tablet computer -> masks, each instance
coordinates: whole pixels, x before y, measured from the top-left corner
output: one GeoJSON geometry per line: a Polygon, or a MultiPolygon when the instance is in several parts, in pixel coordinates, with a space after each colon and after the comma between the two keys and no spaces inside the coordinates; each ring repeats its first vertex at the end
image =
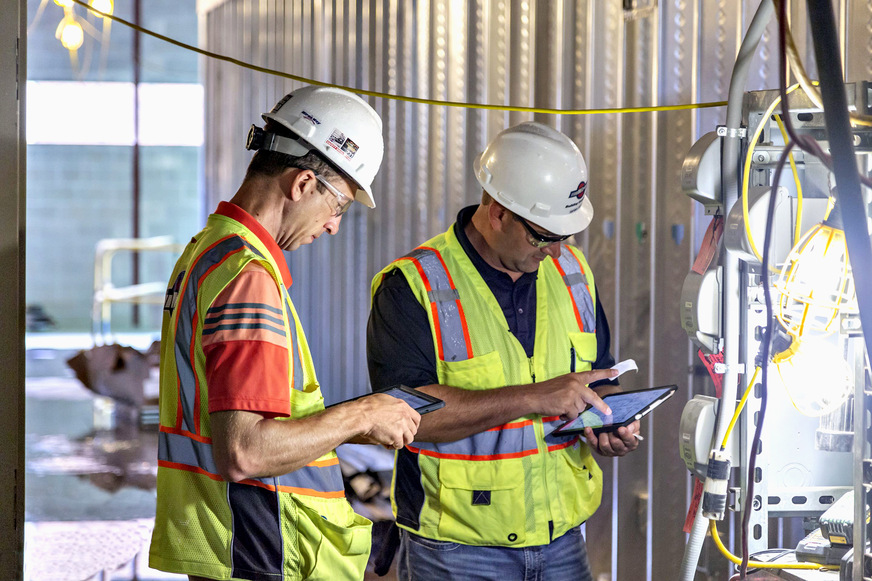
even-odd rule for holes
{"type": "Polygon", "coordinates": [[[401,399],[407,403],[420,414],[432,412],[445,406],[445,402],[442,400],[413,388],[403,385],[398,385],[373,393],[385,393],[394,397],[401,399]]]}
{"type": "Polygon", "coordinates": [[[379,393],[383,393],[402,400],[407,403],[420,414],[424,414],[441,408],[445,406],[445,402],[439,399],[413,388],[403,385],[389,387],[389,388],[360,396],[338,403],[344,403],[379,393]]]}
{"type": "Polygon", "coordinates": [[[592,428],[595,434],[617,430],[620,426],[626,426],[648,414],[656,407],[673,395],[678,386],[670,385],[647,389],[614,393],[604,396],[603,400],[608,404],[612,411],[612,415],[606,415],[593,407],[589,407],[576,418],[567,422],[556,429],[553,434],[568,435],[582,433],[588,427],[592,428]]]}

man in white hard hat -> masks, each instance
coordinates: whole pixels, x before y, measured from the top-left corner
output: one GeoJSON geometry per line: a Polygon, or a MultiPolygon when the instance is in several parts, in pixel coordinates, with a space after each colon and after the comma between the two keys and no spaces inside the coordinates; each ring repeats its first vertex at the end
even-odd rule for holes
{"type": "Polygon", "coordinates": [[[608,326],[588,263],[580,250],[562,242],[589,226],[594,211],[586,195],[588,176],[586,164],[576,145],[564,134],[539,123],[524,123],[499,133],[474,163],[475,174],[483,190],[481,204],[461,210],[453,227],[385,267],[373,280],[373,303],[367,334],[371,382],[374,390],[400,382],[445,400],[444,409],[423,416],[415,441],[397,452],[392,500],[400,535],[399,577],[404,580],[489,579],[592,579],[580,525],[596,510],[601,500],[602,474],[590,452],[619,457],[637,448],[638,421],[611,434],[586,432],[586,441],[552,433],[564,420],[576,417],[589,404],[604,411],[608,407],[591,387],[615,377],[608,326]]]}
{"type": "Polygon", "coordinates": [[[340,89],[305,87],[286,96],[266,115],[264,129],[252,126],[247,147],[256,151],[242,184],[230,202],[221,202],[204,229],[191,240],[175,267],[165,300],[161,354],[160,429],[156,519],[149,560],[150,567],[188,575],[190,579],[362,579],[370,548],[371,522],[353,512],[344,495],[344,487],[334,449],[343,442],[378,444],[395,450],[411,442],[421,416],[404,402],[381,393],[325,409],[308,345],[288,292],[292,280],[282,251],[293,251],[326,233],[336,235],[344,212],[354,200],[374,208],[371,184],[383,157],[382,123],[373,109],[360,98],[340,89]]]}

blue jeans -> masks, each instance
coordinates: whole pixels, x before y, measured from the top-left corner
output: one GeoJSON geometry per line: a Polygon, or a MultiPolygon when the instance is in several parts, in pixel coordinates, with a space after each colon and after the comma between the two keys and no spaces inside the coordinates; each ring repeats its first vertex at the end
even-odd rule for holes
{"type": "Polygon", "coordinates": [[[458,543],[433,540],[418,536],[401,529],[400,534],[401,543],[398,555],[398,579],[404,581],[592,581],[592,576],[588,562],[585,542],[579,526],[546,545],[518,548],[462,545],[458,543]]]}

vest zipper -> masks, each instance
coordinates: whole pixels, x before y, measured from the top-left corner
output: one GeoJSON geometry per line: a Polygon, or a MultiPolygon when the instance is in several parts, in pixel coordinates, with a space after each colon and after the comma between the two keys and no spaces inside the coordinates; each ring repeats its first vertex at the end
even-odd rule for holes
{"type": "MultiPolygon", "coordinates": [[[[549,480],[547,472],[548,464],[545,460],[545,456],[548,452],[546,443],[544,437],[544,423],[540,415],[534,422],[534,429],[537,435],[538,442],[537,447],[539,453],[543,459],[541,464],[542,468],[542,481],[540,485],[542,490],[544,490],[544,507],[546,512],[544,521],[549,523],[549,543],[551,540],[551,528],[553,525],[553,519],[551,501],[551,493],[549,489],[549,480]]],[[[532,383],[536,383],[533,358],[528,358],[529,367],[532,383]]]]}

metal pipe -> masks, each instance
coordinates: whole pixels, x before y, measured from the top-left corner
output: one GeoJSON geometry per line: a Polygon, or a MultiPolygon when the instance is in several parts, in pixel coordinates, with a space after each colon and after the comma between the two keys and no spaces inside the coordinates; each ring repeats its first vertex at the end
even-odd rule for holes
{"type": "MultiPolygon", "coordinates": [[[[722,199],[725,212],[738,200],[739,174],[738,165],[740,145],[739,131],[742,118],[742,105],[750,65],[764,31],[774,13],[773,0],[763,0],[757,10],[740,47],[731,77],[726,117],[726,134],[724,138],[721,168],[722,174],[722,199]]],[[[723,326],[725,367],[722,398],[719,404],[717,426],[713,443],[722,441],[736,405],[739,369],[740,297],[740,282],[739,259],[727,251],[724,258],[723,326]]],[[[681,569],[681,581],[692,581],[694,576],[707,527],[706,519],[698,509],[686,547],[681,569]]]]}

